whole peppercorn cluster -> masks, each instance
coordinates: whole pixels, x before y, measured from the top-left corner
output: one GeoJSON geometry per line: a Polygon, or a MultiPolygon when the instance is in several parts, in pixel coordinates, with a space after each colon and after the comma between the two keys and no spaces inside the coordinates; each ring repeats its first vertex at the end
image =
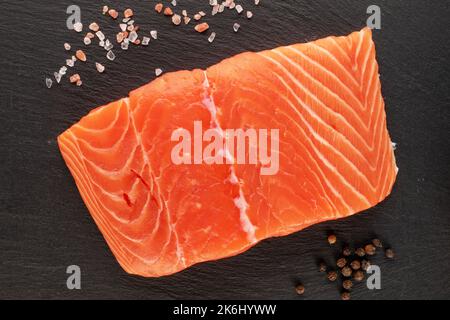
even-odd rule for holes
{"type": "MultiPolygon", "coordinates": [[[[337,281],[339,278],[342,284],[341,300],[351,300],[351,291],[354,287],[354,282],[362,282],[365,278],[367,271],[371,265],[370,259],[368,258],[375,256],[377,252],[384,247],[380,239],[374,239],[362,247],[358,247],[353,251],[349,245],[344,246],[340,252],[340,256],[336,260],[336,265],[337,269],[333,267],[329,267],[323,262],[319,262],[319,271],[326,274],[328,281],[333,282],[337,281]]],[[[335,234],[329,234],[327,240],[330,245],[335,246],[338,240],[335,234]]],[[[385,257],[389,259],[393,259],[395,255],[393,249],[387,248],[385,251],[385,257]]]]}

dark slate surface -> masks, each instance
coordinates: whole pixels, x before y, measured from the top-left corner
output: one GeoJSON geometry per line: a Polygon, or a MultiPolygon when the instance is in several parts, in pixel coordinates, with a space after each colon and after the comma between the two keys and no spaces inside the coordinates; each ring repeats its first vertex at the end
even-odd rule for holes
{"type": "MultiPolygon", "coordinates": [[[[157,279],[145,279],[127,275],[119,267],[86,209],[60,156],[55,140],[56,136],[94,107],[125,95],[131,90],[153,79],[153,69],[161,66],[167,71],[199,67],[204,68],[236,53],[307,41],[333,34],[344,35],[362,27],[366,18],[366,9],[372,1],[351,0],[279,1],[262,0],[251,22],[241,17],[242,29],[236,36],[231,29],[236,17],[229,12],[210,21],[219,38],[211,46],[204,37],[186,28],[171,26],[168,20],[153,13],[154,1],[112,1],[122,10],[128,4],[136,10],[136,22],[145,30],[160,29],[160,40],[147,48],[134,48],[118,57],[114,64],[107,63],[108,73],[98,76],[90,64],[77,66],[86,81],[82,90],[65,83],[48,91],[44,85],[44,76],[56,70],[66,59],[63,42],[81,43],[81,36],[65,29],[66,9],[69,4],[80,4],[85,25],[94,19],[111,29],[99,12],[103,3],[85,0],[59,1],[19,1],[5,0],[0,5],[6,16],[0,20],[0,100],[1,104],[0,121],[0,298],[75,298],[129,299],[226,298],[297,299],[291,285],[300,277],[307,287],[306,299],[338,299],[337,285],[329,285],[316,270],[316,258],[322,256],[330,258],[335,254],[324,241],[327,230],[335,230],[339,238],[350,242],[361,243],[376,234],[397,250],[397,259],[393,262],[376,259],[382,269],[382,291],[372,292],[358,285],[352,296],[357,299],[377,299],[450,298],[450,274],[449,131],[449,49],[449,1],[375,1],[382,9],[382,30],[375,32],[389,127],[393,140],[399,144],[397,155],[400,173],[392,196],[377,207],[349,219],[321,224],[287,237],[265,241],[246,253],[230,259],[198,265],[174,276],[157,279]],[[65,286],[65,268],[74,263],[82,268],[82,291],[68,291],[65,286]]],[[[179,8],[184,4],[190,12],[206,8],[207,1],[179,0],[179,8]]],[[[101,50],[97,47],[88,51],[101,58],[101,50]]]]}

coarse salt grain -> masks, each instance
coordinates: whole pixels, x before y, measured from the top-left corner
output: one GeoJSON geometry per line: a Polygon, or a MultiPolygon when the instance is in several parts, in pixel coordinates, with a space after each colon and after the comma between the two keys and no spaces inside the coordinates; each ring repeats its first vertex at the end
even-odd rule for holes
{"type": "Polygon", "coordinates": [[[71,45],[68,43],[64,43],[64,47],[66,51],[72,50],[71,49],[71,45]]]}
{"type": "Polygon", "coordinates": [[[75,55],[79,61],[86,62],[87,60],[87,59],[86,55],[83,50],[77,50],[75,55]]]}
{"type": "Polygon", "coordinates": [[[53,82],[50,78],[46,78],[45,81],[47,88],[49,88],[49,90],[52,86],[53,82]]]}
{"type": "Polygon", "coordinates": [[[241,27],[240,24],[236,23],[233,25],[233,28],[234,32],[238,32],[238,31],[240,28],[241,27]]]}
{"type": "Polygon", "coordinates": [[[168,16],[172,16],[173,15],[173,11],[170,7],[166,7],[164,10],[164,15],[168,16]]]}
{"type": "Polygon", "coordinates": [[[79,74],[75,74],[73,75],[69,78],[69,79],[71,83],[77,83],[81,79],[79,74]]]}
{"type": "Polygon", "coordinates": [[[110,50],[109,52],[108,50],[107,57],[110,61],[114,61],[116,57],[114,53],[112,53],[114,52],[110,50]]]}
{"type": "Polygon", "coordinates": [[[90,24],[89,27],[90,30],[96,32],[99,30],[99,25],[96,23],[94,22],[90,24]]]}
{"type": "Polygon", "coordinates": [[[149,44],[150,40],[150,39],[151,38],[147,37],[144,36],[142,40],[142,44],[143,46],[147,46],[149,44]]]}
{"type": "Polygon", "coordinates": [[[181,18],[181,16],[177,14],[176,14],[172,16],[172,21],[174,25],[180,25],[182,21],[181,18]]]}
{"type": "Polygon", "coordinates": [[[253,13],[251,11],[247,11],[247,13],[246,14],[248,19],[251,19],[253,17],[253,13]]]}
{"type": "Polygon", "coordinates": [[[129,18],[133,16],[134,14],[133,10],[129,8],[124,11],[124,16],[125,18],[129,18]]]}
{"type": "Polygon", "coordinates": [[[96,68],[99,73],[103,73],[105,71],[105,67],[101,64],[97,62],[96,63],[96,68]]]}
{"type": "Polygon", "coordinates": [[[85,45],[90,45],[92,41],[91,40],[90,38],[86,37],[85,37],[83,41],[85,45]]]}
{"type": "Polygon", "coordinates": [[[159,13],[161,13],[163,8],[163,4],[161,3],[159,3],[155,5],[155,11],[159,13]]]}
{"type": "Polygon", "coordinates": [[[195,26],[195,30],[200,33],[202,33],[209,29],[209,24],[207,23],[202,23],[200,24],[199,24],[195,26]]]}
{"type": "Polygon", "coordinates": [[[208,39],[209,42],[211,43],[215,40],[216,34],[215,32],[212,32],[208,39]]]}
{"type": "Polygon", "coordinates": [[[151,37],[156,40],[158,37],[158,32],[156,30],[152,30],[150,33],[151,37]]]}
{"type": "Polygon", "coordinates": [[[243,12],[243,7],[240,5],[236,5],[236,10],[239,14],[243,12]]]}
{"type": "Polygon", "coordinates": [[[160,68],[157,68],[156,70],[155,68],[155,74],[158,78],[163,72],[164,71],[160,68]]]}
{"type": "Polygon", "coordinates": [[[105,36],[102,31],[99,31],[95,33],[96,35],[100,41],[104,41],[105,40],[105,36]]]}
{"type": "Polygon", "coordinates": [[[54,76],[57,83],[60,83],[62,76],[59,72],[54,72],[54,76]]]}
{"type": "Polygon", "coordinates": [[[116,19],[117,19],[119,14],[118,13],[116,10],[112,9],[111,8],[108,12],[108,14],[109,14],[111,18],[116,19]]]}

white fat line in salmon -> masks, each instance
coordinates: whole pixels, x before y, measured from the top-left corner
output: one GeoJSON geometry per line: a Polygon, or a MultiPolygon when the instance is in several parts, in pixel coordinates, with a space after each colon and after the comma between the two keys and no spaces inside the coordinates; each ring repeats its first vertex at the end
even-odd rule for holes
{"type": "Polygon", "coordinates": [[[195,121],[193,125],[193,137],[190,130],[183,128],[179,128],[173,131],[171,138],[171,142],[179,142],[173,147],[171,155],[174,165],[199,165],[203,164],[210,165],[236,164],[241,165],[261,165],[260,174],[265,176],[278,174],[279,168],[279,129],[229,129],[211,128],[203,131],[203,125],[202,121],[195,121]]]}

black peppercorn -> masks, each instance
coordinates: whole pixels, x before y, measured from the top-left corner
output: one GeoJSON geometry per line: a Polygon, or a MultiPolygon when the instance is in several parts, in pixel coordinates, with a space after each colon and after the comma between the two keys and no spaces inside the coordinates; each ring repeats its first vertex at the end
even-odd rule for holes
{"type": "Polygon", "coordinates": [[[330,271],[327,276],[329,281],[333,282],[336,281],[338,276],[336,272],[334,271],[330,271]]]}
{"type": "Polygon", "coordinates": [[[353,260],[355,261],[352,261],[350,265],[353,270],[359,270],[361,266],[361,263],[357,260],[353,260]]]}
{"type": "Polygon", "coordinates": [[[360,248],[356,249],[355,253],[360,257],[364,257],[366,253],[364,249],[363,248],[360,248]]]}
{"type": "Polygon", "coordinates": [[[351,249],[349,248],[351,247],[344,247],[343,251],[342,252],[343,255],[347,257],[351,255],[352,253],[351,249]]]}
{"type": "Polygon", "coordinates": [[[388,250],[387,248],[385,254],[387,258],[392,259],[395,257],[395,254],[393,250],[389,248],[388,250]]]}
{"type": "Polygon", "coordinates": [[[350,277],[352,274],[352,269],[350,267],[346,266],[347,267],[342,268],[341,272],[344,277],[350,277]]]}
{"type": "Polygon", "coordinates": [[[372,242],[373,245],[378,248],[382,248],[383,247],[382,243],[380,239],[373,239],[372,242]]]}
{"type": "Polygon", "coordinates": [[[343,282],[343,288],[346,290],[351,290],[351,289],[353,286],[353,282],[350,280],[346,280],[344,281],[343,282]]]}
{"type": "Polygon", "coordinates": [[[334,245],[337,241],[337,239],[335,235],[333,234],[332,234],[328,236],[328,242],[330,245],[334,245]]]}
{"type": "Polygon", "coordinates": [[[354,272],[353,277],[356,281],[360,282],[364,280],[364,274],[361,270],[357,270],[359,271],[354,272]]]}
{"type": "Polygon", "coordinates": [[[349,292],[343,292],[341,295],[341,299],[344,300],[350,300],[351,297],[349,292]]]}
{"type": "Polygon", "coordinates": [[[346,266],[347,262],[348,261],[344,258],[341,258],[337,260],[337,266],[340,268],[342,268],[346,266]]]}
{"type": "Polygon", "coordinates": [[[374,245],[370,244],[369,244],[367,245],[366,245],[364,249],[366,254],[370,256],[371,256],[375,255],[376,251],[376,247],[374,245]]]}
{"type": "Polygon", "coordinates": [[[322,261],[319,265],[319,271],[322,272],[326,272],[327,267],[325,263],[323,262],[322,261]]]}
{"type": "Polygon", "coordinates": [[[296,291],[298,295],[303,295],[305,291],[305,287],[301,284],[300,284],[296,286],[296,291]]]}

